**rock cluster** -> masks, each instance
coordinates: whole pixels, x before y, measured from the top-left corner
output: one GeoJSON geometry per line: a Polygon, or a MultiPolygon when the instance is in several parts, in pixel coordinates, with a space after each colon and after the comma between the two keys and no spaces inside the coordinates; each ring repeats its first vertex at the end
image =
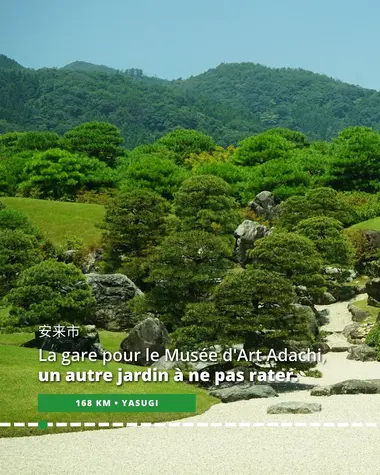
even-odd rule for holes
{"type": "Polygon", "coordinates": [[[377,354],[376,349],[365,344],[357,346],[355,346],[350,348],[349,351],[349,355],[348,353],[347,359],[351,360],[362,361],[377,361],[377,354]]]}
{"type": "Polygon", "coordinates": [[[357,322],[346,326],[343,331],[343,335],[347,338],[348,342],[355,345],[359,345],[364,343],[370,331],[373,327],[375,323],[369,323],[361,324],[357,322]]]}

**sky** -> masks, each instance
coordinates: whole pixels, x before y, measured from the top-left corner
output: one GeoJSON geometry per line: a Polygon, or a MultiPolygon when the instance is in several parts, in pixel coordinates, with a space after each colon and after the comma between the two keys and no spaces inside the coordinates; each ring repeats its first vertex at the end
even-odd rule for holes
{"type": "Polygon", "coordinates": [[[380,62],[378,58],[380,42],[380,0],[186,0],[32,0],[0,0],[0,52],[29,68],[60,67],[77,60],[106,65],[121,70],[138,67],[148,75],[168,79],[186,78],[201,73],[222,63],[252,62],[272,67],[289,67],[306,69],[364,87],[380,90],[380,62]]]}

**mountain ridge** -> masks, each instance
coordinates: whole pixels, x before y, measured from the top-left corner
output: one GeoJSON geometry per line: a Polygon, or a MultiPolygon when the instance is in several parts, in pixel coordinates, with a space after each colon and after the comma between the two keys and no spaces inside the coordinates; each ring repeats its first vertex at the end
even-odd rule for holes
{"type": "Polygon", "coordinates": [[[274,127],[285,127],[303,132],[314,140],[329,140],[341,130],[352,125],[361,125],[380,130],[380,92],[348,84],[324,75],[301,69],[285,68],[272,68],[252,63],[223,63],[200,74],[186,79],[168,80],[147,76],[139,69],[118,70],[105,66],[79,61],[60,68],[26,69],[13,60],[0,55],[0,133],[16,130],[51,130],[61,134],[81,123],[95,120],[113,123],[121,129],[127,148],[154,141],[176,127],[198,129],[210,135],[221,145],[235,144],[241,139],[274,127]],[[1,57],[5,66],[1,68],[1,57]]]}

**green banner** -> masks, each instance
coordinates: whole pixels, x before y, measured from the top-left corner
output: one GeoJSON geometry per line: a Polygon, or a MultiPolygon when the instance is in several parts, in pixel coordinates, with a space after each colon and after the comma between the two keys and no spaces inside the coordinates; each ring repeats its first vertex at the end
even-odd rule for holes
{"type": "Polygon", "coordinates": [[[196,394],[38,394],[38,411],[41,412],[196,412],[196,394]]]}

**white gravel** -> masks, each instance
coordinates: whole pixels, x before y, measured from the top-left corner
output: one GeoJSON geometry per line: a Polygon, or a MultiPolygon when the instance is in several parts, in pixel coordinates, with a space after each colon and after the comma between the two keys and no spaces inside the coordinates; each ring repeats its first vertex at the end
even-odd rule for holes
{"type": "Polygon", "coordinates": [[[319,310],[326,308],[330,309],[330,319],[329,323],[321,327],[321,330],[332,332],[338,332],[343,330],[345,326],[353,323],[352,321],[350,312],[347,309],[349,303],[358,300],[362,300],[367,298],[367,294],[360,294],[348,302],[337,302],[328,306],[324,305],[315,305],[316,309],[319,310]]]}
{"type": "MultiPolygon", "coordinates": [[[[147,428],[141,427],[7,439],[0,440],[0,473],[6,475],[77,475],[231,475],[341,475],[380,475],[380,395],[354,395],[323,397],[310,397],[310,390],[281,393],[278,398],[262,399],[215,405],[206,413],[180,422],[264,423],[263,427],[211,427],[147,428]],[[267,406],[283,401],[295,401],[318,402],[322,404],[322,411],[315,414],[299,415],[267,415],[267,406]],[[306,427],[267,427],[266,423],[305,423],[306,427]],[[377,423],[377,427],[352,427],[352,423],[377,423]],[[337,423],[348,423],[348,427],[337,427],[337,423]],[[320,423],[321,427],[311,427],[309,423],[320,423]],[[334,423],[334,427],[322,426],[326,423],[334,423]]],[[[347,353],[330,353],[325,355],[326,363],[319,366],[324,375],[321,379],[301,378],[301,382],[312,385],[325,385],[349,379],[380,379],[380,364],[376,362],[359,362],[346,360],[347,353]]],[[[331,316],[328,331],[340,331],[351,321],[346,302],[330,305],[331,316]]]]}

